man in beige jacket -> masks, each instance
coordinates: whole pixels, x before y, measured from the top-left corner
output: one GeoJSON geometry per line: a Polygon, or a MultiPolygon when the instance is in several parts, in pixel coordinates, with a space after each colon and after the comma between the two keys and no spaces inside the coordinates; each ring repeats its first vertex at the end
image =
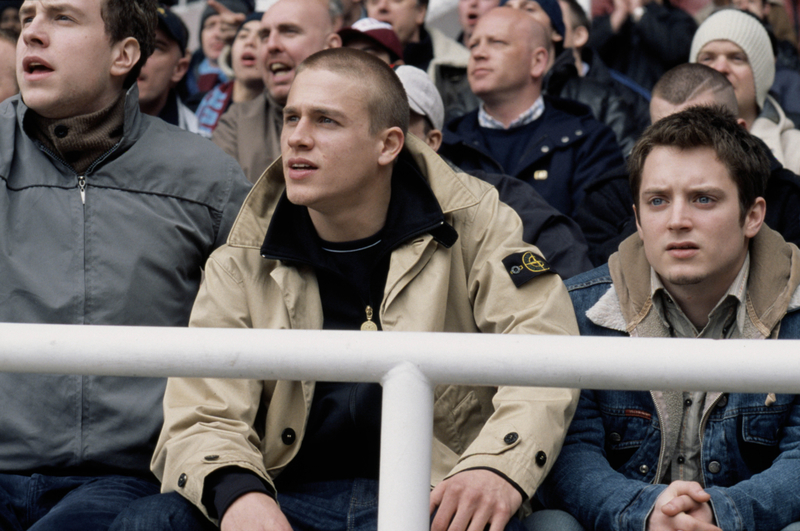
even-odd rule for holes
{"type": "MultiPolygon", "coordinates": [[[[316,53],[300,66],[283,113],[282,156],[255,185],[224,248],[208,261],[204,285],[193,310],[191,326],[255,328],[559,334],[575,334],[576,323],[565,288],[536,248],[523,242],[520,216],[499,200],[495,187],[452,169],[420,140],[407,135],[409,108],[401,82],[386,64],[364,52],[343,48],[316,53]]],[[[170,379],[165,404],[166,421],[153,461],[153,469],[168,494],[134,510],[128,529],[182,529],[210,525],[200,512],[224,529],[375,529],[380,427],[380,385],[357,383],[236,380],[170,379]]],[[[521,523],[513,516],[533,494],[555,461],[575,406],[577,390],[500,387],[444,386],[436,388],[431,506],[439,509],[431,529],[518,529],[521,523]]]]}

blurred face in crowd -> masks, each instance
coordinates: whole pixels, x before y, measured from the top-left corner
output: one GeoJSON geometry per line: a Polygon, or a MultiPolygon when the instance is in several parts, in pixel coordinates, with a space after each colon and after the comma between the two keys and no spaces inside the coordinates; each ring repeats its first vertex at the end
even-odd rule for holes
{"type": "Polygon", "coordinates": [[[8,29],[18,33],[20,32],[21,28],[19,17],[19,10],[13,7],[7,7],[0,12],[0,29],[8,29]]]}
{"type": "Polygon", "coordinates": [[[418,0],[366,0],[366,7],[368,16],[392,25],[400,41],[404,46],[410,42],[419,42],[419,29],[424,22],[427,8],[420,4],[418,0]]]}
{"type": "Polygon", "coordinates": [[[189,66],[189,58],[181,54],[180,46],[158,27],[156,34],[155,49],[142,68],[137,81],[138,85],[140,106],[145,113],[151,114],[150,110],[157,115],[166,101],[170,89],[174,87],[184,76],[189,66]]]}
{"type": "Polygon", "coordinates": [[[200,37],[202,50],[204,55],[212,64],[216,65],[220,55],[225,45],[222,34],[222,19],[221,15],[211,15],[205,20],[201,29],[200,37]]]}
{"type": "Polygon", "coordinates": [[[248,22],[242,26],[232,44],[231,59],[234,75],[236,80],[247,84],[255,82],[259,83],[263,83],[263,72],[260,61],[258,59],[259,32],[262,22],[255,20],[248,22]]]}
{"type": "Polygon", "coordinates": [[[74,0],[58,3],[41,0],[26,0],[21,9],[22,33],[16,49],[17,77],[24,102],[42,116],[49,118],[61,118],[91,113],[107,108],[120,96],[125,76],[140,58],[139,45],[132,36],[111,44],[101,13],[101,0],[74,0]]]}
{"type": "Polygon", "coordinates": [[[290,91],[284,113],[284,123],[281,136],[281,148],[287,197],[292,203],[308,207],[316,226],[315,213],[328,217],[335,217],[345,212],[367,209],[385,193],[390,181],[378,178],[381,167],[392,163],[395,157],[387,154],[384,149],[387,132],[400,128],[391,128],[375,133],[371,132],[371,119],[367,102],[369,95],[361,80],[319,68],[305,70],[299,74],[290,91]]]}
{"type": "Polygon", "coordinates": [[[279,103],[285,103],[295,74],[296,67],[307,57],[320,50],[341,45],[341,40],[333,31],[332,23],[326,4],[317,0],[281,0],[272,6],[263,16],[259,33],[259,58],[264,70],[264,83],[271,96],[279,103]]]}
{"type": "Polygon", "coordinates": [[[468,43],[478,19],[488,11],[493,8],[499,5],[500,0],[459,0],[458,9],[459,21],[464,33],[464,43],[468,43]]]}
{"type": "Polygon", "coordinates": [[[490,11],[480,19],[468,44],[470,55],[467,72],[471,89],[480,99],[494,98],[501,96],[512,97],[533,83],[532,76],[536,61],[536,43],[531,28],[533,21],[521,19],[517,11],[503,7],[490,11]]]}
{"type": "Polygon", "coordinates": [[[16,76],[15,55],[15,46],[4,39],[0,38],[0,102],[18,93],[16,76]]]}
{"type": "Polygon", "coordinates": [[[643,168],[640,195],[636,207],[638,232],[643,242],[647,260],[670,292],[676,294],[687,288],[724,292],[736,277],[744,261],[748,246],[748,240],[756,235],[763,221],[764,200],[759,198],[742,220],[737,187],[725,165],[717,159],[715,151],[710,146],[684,150],[657,145],[648,155],[643,168]]]}
{"type": "Polygon", "coordinates": [[[707,43],[700,51],[697,58],[697,62],[708,66],[724,74],[734,87],[739,107],[740,116],[753,115],[757,114],[758,107],[756,100],[755,83],[752,69],[746,53],[737,45],[730,41],[724,40],[717,40],[707,43]]]}

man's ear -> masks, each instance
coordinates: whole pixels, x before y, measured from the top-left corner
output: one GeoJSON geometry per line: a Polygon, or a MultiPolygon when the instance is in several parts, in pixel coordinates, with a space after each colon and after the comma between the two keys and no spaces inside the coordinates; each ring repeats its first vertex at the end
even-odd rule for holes
{"type": "Polygon", "coordinates": [[[404,145],[404,135],[402,131],[399,127],[392,127],[383,131],[380,135],[380,152],[378,162],[379,166],[387,166],[393,163],[400,153],[404,145]]]}
{"type": "Polygon", "coordinates": [[[544,47],[539,47],[534,50],[531,65],[531,76],[535,79],[540,79],[546,74],[548,62],[549,57],[548,52],[544,47]]]}
{"type": "Polygon", "coordinates": [[[184,76],[188,70],[190,63],[190,58],[187,51],[187,54],[185,55],[179,60],[174,69],[173,74],[170,79],[171,83],[175,84],[179,83],[184,76]]]}
{"type": "Polygon", "coordinates": [[[578,49],[584,47],[588,41],[589,35],[588,29],[584,26],[579,26],[573,30],[573,34],[574,48],[578,49]]]}
{"type": "Polygon", "coordinates": [[[129,36],[114,44],[112,48],[114,54],[110,72],[112,76],[124,78],[128,73],[136,64],[141,56],[140,46],[137,40],[133,37],[129,36]]]}
{"type": "Polygon", "coordinates": [[[437,151],[441,145],[443,136],[441,131],[437,129],[431,129],[426,136],[425,140],[428,145],[433,151],[437,151]]]}
{"type": "Polygon", "coordinates": [[[337,48],[342,46],[342,41],[340,36],[336,33],[330,33],[326,38],[325,49],[333,48],[337,48]]]}
{"type": "Polygon", "coordinates": [[[418,1],[417,6],[417,11],[418,9],[417,15],[415,18],[416,25],[421,27],[424,24],[427,13],[427,6],[420,5],[418,1]]]}
{"type": "Polygon", "coordinates": [[[747,238],[753,238],[758,233],[762,226],[765,218],[766,210],[766,203],[763,197],[757,197],[753,205],[748,210],[745,216],[744,223],[744,233],[747,238]]]}

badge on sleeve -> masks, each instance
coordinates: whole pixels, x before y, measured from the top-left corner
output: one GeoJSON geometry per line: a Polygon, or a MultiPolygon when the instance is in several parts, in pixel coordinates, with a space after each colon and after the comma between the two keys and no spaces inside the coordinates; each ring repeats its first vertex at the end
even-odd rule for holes
{"type": "Polygon", "coordinates": [[[532,252],[528,251],[523,253],[516,253],[506,257],[502,261],[515,285],[519,288],[528,281],[542,274],[552,272],[550,266],[544,258],[532,252]]]}

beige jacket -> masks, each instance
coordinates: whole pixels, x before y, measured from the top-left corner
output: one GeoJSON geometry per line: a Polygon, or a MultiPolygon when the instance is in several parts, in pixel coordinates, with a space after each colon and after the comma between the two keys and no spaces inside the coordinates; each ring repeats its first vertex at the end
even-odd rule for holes
{"type": "MultiPolygon", "coordinates": [[[[449,250],[441,246],[428,234],[410,240],[392,252],[379,319],[385,331],[425,331],[550,334],[577,334],[577,327],[570,300],[559,276],[543,274],[516,288],[501,260],[511,254],[536,249],[522,242],[522,222],[513,210],[499,201],[496,189],[482,181],[454,171],[418,139],[408,137],[407,146],[438,199],[447,220],[458,232],[458,240],[449,250]]],[[[169,379],[165,399],[165,423],[151,466],[163,483],[162,491],[177,490],[205,512],[201,502],[205,477],[221,467],[234,466],[248,469],[270,483],[299,451],[314,392],[314,382],[201,379],[169,379]],[[280,436],[288,427],[298,436],[287,444],[280,436]]],[[[432,485],[465,468],[485,467],[496,469],[532,495],[554,463],[577,402],[577,390],[503,387],[495,388],[442,385],[435,389],[432,485]]],[[[190,326],[289,329],[320,329],[324,320],[314,270],[263,259],[259,253],[277,197],[282,191],[282,167],[277,161],[254,186],[229,236],[228,243],[212,255],[206,267],[206,278],[194,307],[190,326]]],[[[536,352],[530,352],[531,364],[536,362],[536,352]]]]}
{"type": "Polygon", "coordinates": [[[282,107],[272,100],[265,90],[261,95],[251,101],[233,104],[221,117],[212,137],[212,141],[238,162],[250,182],[254,184],[271,163],[280,156],[280,135],[282,127],[282,107]]]}
{"type": "Polygon", "coordinates": [[[800,174],[800,130],[796,129],[792,120],[787,117],[778,103],[772,96],[768,95],[763,110],[750,129],[750,133],[764,141],[770,149],[775,157],[783,166],[796,174],[800,174]]]}

